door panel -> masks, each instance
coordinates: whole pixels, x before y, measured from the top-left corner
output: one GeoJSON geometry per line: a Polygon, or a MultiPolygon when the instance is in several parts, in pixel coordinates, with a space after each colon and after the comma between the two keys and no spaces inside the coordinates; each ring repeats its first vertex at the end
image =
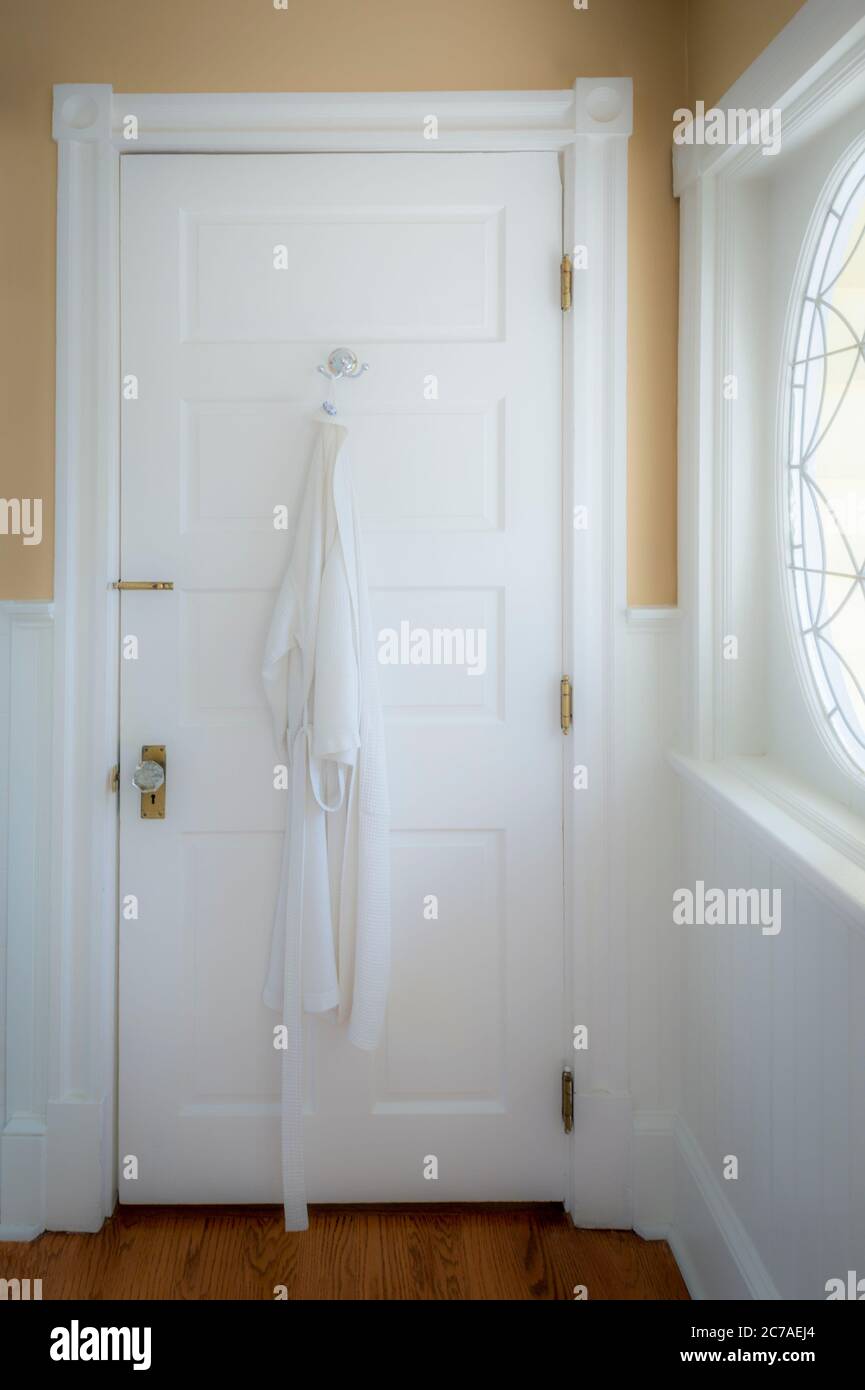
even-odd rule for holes
{"type": "Polygon", "coordinates": [[[393,977],[385,1039],[374,1057],[352,1049],[330,1016],[305,1020],[307,1194],[312,1201],[554,1199],[565,1196],[565,1146],[557,1104],[563,1045],[561,744],[555,709],[561,658],[561,325],[556,293],[561,244],[561,184],[554,154],[507,155],[134,156],[122,160],[122,374],[137,378],[138,397],[124,400],[122,427],[122,577],[174,580],[174,592],[124,592],[121,629],[138,640],[138,658],[121,661],[121,899],[138,898],[138,916],[120,922],[120,1154],[138,1157],[138,1179],[119,1181],[123,1202],[280,1202],[278,1055],[271,1040],[278,1018],[261,1004],[278,875],[286,793],[274,789],[275,754],[259,673],[268,618],[285,563],[325,383],[315,370],[335,345],[352,346],[371,371],[335,391],[348,430],[376,628],[409,638],[419,629],[484,634],[483,662],[381,665],[392,803],[393,977]],[[143,743],[167,745],[166,818],[142,821],[131,775],[143,743]],[[438,1157],[438,1181],[424,1179],[425,1156],[438,1157]],[[274,528],[274,507],[288,513],[289,531],[274,528]],[[287,270],[274,268],[276,247],[286,247],[287,270]]]}

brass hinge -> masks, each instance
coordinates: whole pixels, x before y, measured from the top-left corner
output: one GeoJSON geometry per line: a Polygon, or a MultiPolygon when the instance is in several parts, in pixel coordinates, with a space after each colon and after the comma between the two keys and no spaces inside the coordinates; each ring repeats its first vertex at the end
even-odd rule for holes
{"type": "Polygon", "coordinates": [[[119,764],[115,764],[111,769],[109,776],[109,787],[111,792],[115,793],[119,790],[120,772],[119,764]]]}
{"type": "Polygon", "coordinates": [[[573,1074],[570,1068],[564,1068],[562,1072],[562,1114],[563,1126],[566,1133],[571,1133],[573,1129],[574,1103],[574,1081],[573,1074]]]}
{"type": "Polygon", "coordinates": [[[560,720],[563,733],[567,735],[572,723],[572,687],[568,676],[563,676],[561,682],[560,707],[560,720]]]}
{"type": "Polygon", "coordinates": [[[561,263],[561,311],[569,311],[572,307],[572,287],[573,275],[571,257],[565,253],[561,263]]]}

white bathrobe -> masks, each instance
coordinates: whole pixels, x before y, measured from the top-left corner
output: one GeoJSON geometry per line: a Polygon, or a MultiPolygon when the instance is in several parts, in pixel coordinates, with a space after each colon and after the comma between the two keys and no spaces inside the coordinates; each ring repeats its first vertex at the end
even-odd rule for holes
{"type": "Polygon", "coordinates": [[[347,429],[329,421],[319,426],[290,558],[271,621],[262,673],[279,746],[288,751],[289,785],[284,854],[264,1002],[281,1012],[288,1039],[282,1062],[282,1161],[286,1230],[307,1229],[303,1157],[301,998],[305,1012],[337,1010],[355,1047],[372,1050],[379,1044],[386,1004],[390,953],[389,809],[382,714],[378,695],[376,658],[358,522],[346,452],[347,429]]]}

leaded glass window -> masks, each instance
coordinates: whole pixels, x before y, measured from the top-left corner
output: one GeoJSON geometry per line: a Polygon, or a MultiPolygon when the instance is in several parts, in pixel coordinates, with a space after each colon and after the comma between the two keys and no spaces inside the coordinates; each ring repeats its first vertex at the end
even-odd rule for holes
{"type": "Polygon", "coordinates": [[[787,451],[788,526],[786,559],[792,610],[812,705],[825,737],[848,766],[865,775],[865,153],[860,154],[839,180],[821,228],[801,296],[788,384],[787,451]]]}

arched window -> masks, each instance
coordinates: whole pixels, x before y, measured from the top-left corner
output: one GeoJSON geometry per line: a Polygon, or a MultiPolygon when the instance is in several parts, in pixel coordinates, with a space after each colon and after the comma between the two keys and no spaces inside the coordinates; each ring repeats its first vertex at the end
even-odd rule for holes
{"type": "Polygon", "coordinates": [[[785,389],[785,532],[786,588],[799,669],[810,705],[825,742],[838,760],[860,776],[865,776],[865,150],[861,147],[836,176],[808,245],[814,248],[795,291],[785,389]]]}

